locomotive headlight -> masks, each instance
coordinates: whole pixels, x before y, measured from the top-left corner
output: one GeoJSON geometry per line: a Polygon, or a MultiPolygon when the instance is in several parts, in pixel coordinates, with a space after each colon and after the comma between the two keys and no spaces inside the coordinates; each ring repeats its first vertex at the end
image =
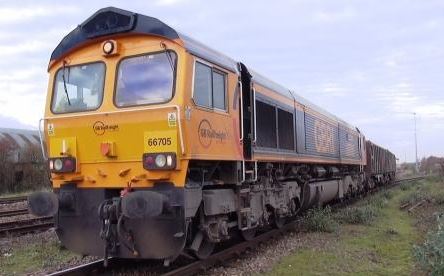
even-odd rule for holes
{"type": "Polygon", "coordinates": [[[158,154],[155,159],[155,163],[157,167],[162,168],[166,165],[167,161],[167,159],[165,155],[163,154],[158,154]]]}
{"type": "Polygon", "coordinates": [[[114,43],[113,42],[108,40],[109,41],[105,41],[102,46],[102,49],[105,54],[111,54],[113,51],[115,47],[114,43]]]}
{"type": "Polygon", "coordinates": [[[119,49],[117,41],[113,40],[106,40],[101,44],[103,55],[107,57],[110,56],[118,55],[119,49]]]}
{"type": "Polygon", "coordinates": [[[63,167],[63,163],[61,159],[55,159],[53,163],[54,163],[53,168],[54,166],[54,170],[59,171],[61,171],[63,167]]]}

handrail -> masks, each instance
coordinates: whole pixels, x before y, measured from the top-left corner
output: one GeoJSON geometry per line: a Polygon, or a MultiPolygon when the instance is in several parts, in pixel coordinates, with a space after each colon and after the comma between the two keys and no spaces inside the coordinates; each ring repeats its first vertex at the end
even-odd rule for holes
{"type": "Polygon", "coordinates": [[[39,121],[38,129],[40,141],[40,143],[43,159],[44,157],[44,161],[45,160],[49,159],[47,157],[45,148],[43,138],[43,134],[41,129],[42,121],[44,122],[46,120],[43,118],[42,117],[39,121]]]}
{"type": "Polygon", "coordinates": [[[244,125],[243,118],[244,120],[243,100],[243,90],[242,81],[238,81],[240,93],[240,111],[241,115],[240,122],[241,133],[240,142],[242,142],[244,138],[244,125]]]}
{"type": "Polygon", "coordinates": [[[242,179],[241,183],[244,183],[246,179],[245,164],[245,160],[242,160],[242,179]]]}
{"type": "Polygon", "coordinates": [[[252,144],[255,144],[257,140],[257,128],[256,113],[257,115],[256,108],[256,91],[254,87],[253,88],[253,122],[254,126],[253,131],[254,129],[254,134],[252,144]]]}
{"type": "Polygon", "coordinates": [[[254,161],[254,176],[252,181],[255,182],[258,180],[258,172],[257,161],[254,161]]]}

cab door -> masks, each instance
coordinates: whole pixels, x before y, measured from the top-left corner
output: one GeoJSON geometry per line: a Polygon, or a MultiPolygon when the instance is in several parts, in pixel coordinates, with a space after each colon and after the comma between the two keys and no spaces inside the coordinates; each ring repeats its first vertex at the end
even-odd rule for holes
{"type": "Polygon", "coordinates": [[[194,56],[193,61],[192,101],[189,113],[190,121],[187,137],[192,159],[205,160],[238,160],[242,159],[242,149],[238,139],[240,135],[238,105],[233,105],[238,76],[235,72],[194,56]]]}
{"type": "Polygon", "coordinates": [[[247,68],[243,63],[239,63],[238,65],[240,72],[239,82],[240,98],[240,126],[242,131],[240,138],[243,150],[243,155],[245,160],[252,160],[252,148],[254,145],[256,139],[255,134],[255,99],[254,95],[255,91],[252,85],[252,77],[247,68]]]}

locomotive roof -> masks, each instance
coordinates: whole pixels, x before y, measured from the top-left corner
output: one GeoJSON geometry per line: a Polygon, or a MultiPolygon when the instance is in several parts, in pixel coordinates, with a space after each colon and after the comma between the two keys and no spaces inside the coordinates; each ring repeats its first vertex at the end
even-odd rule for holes
{"type": "Polygon", "coordinates": [[[121,33],[149,34],[164,37],[173,40],[178,39],[182,40],[187,51],[195,55],[221,66],[234,72],[237,72],[237,62],[225,55],[210,48],[186,35],[180,33],[161,21],[155,18],[112,7],[108,7],[99,10],[79,25],[66,36],[62,40],[54,50],[51,55],[51,61],[59,59],[68,52],[91,39],[112,34],[121,33]]]}
{"type": "MultiPolygon", "coordinates": [[[[147,34],[165,37],[172,40],[179,39],[183,42],[186,50],[192,54],[220,66],[232,71],[238,73],[237,67],[238,62],[227,56],[219,52],[214,50],[190,37],[175,30],[158,19],[140,14],[112,7],[108,7],[99,10],[72,31],[66,36],[62,40],[54,50],[51,56],[51,61],[59,59],[68,52],[91,39],[118,33],[134,33],[147,34]]],[[[304,105],[326,116],[336,120],[349,128],[359,130],[346,122],[286,88],[249,69],[250,73],[253,77],[253,81],[259,84],[277,92],[290,99],[294,99],[304,105]]]]}
{"type": "Polygon", "coordinates": [[[253,76],[253,80],[257,83],[279,93],[284,96],[290,99],[294,99],[301,104],[322,114],[326,116],[336,120],[341,123],[341,124],[359,132],[359,130],[355,127],[341,119],[329,112],[299,95],[294,92],[275,82],[254,71],[249,69],[250,74],[253,76]]]}

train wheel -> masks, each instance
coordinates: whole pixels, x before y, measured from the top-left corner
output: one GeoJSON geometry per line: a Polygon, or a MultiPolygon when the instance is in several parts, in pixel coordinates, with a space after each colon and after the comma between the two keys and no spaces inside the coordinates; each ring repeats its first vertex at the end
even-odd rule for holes
{"type": "Polygon", "coordinates": [[[286,219],[285,217],[281,217],[275,212],[273,216],[274,221],[273,222],[274,226],[278,229],[280,229],[285,225],[286,219]]]}
{"type": "Polygon", "coordinates": [[[256,228],[254,228],[250,229],[241,231],[242,238],[246,241],[248,241],[253,240],[256,234],[257,230],[256,228]]]}
{"type": "Polygon", "coordinates": [[[194,252],[195,257],[202,260],[208,258],[212,253],[215,247],[215,243],[212,242],[207,239],[203,239],[201,243],[198,250],[194,252]]]}
{"type": "Polygon", "coordinates": [[[293,216],[298,214],[301,210],[301,206],[300,202],[298,198],[294,198],[291,200],[290,207],[291,215],[293,215],[293,216]]]}

